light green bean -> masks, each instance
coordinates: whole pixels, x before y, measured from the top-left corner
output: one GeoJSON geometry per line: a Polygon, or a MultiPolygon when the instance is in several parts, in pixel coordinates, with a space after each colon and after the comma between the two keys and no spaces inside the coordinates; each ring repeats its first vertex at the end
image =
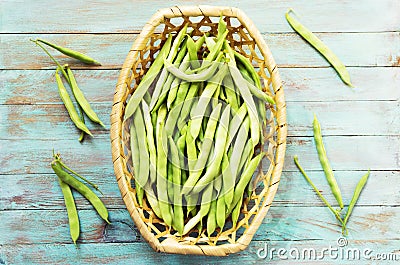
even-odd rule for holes
{"type": "Polygon", "coordinates": [[[332,50],[319,39],[313,33],[294,18],[289,13],[294,11],[290,8],[285,15],[288,22],[293,29],[302,37],[313,47],[332,65],[342,80],[347,86],[353,87],[352,82],[351,84],[350,76],[344,64],[340,60],[332,51],[332,50]]]}

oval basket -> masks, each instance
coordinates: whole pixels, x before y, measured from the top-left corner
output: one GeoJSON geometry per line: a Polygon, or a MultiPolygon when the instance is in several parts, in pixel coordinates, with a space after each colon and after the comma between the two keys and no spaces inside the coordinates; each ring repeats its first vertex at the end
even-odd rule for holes
{"type": "Polygon", "coordinates": [[[271,204],[278,187],[284,161],[287,131],[286,120],[286,107],[282,85],[276,64],[269,49],[261,35],[253,23],[241,10],[231,7],[203,6],[179,6],[158,10],[145,26],[135,41],[121,69],[115,93],[111,116],[111,133],[112,155],[115,174],[123,199],[130,214],[141,234],[154,250],[168,253],[225,256],[242,250],[247,247],[266,214],[271,204]],[[267,154],[260,165],[255,182],[258,186],[244,202],[241,209],[241,213],[236,227],[229,227],[220,232],[214,237],[209,237],[202,231],[196,231],[185,236],[177,236],[159,220],[145,202],[144,207],[139,207],[135,194],[135,189],[133,183],[134,178],[130,165],[132,160],[129,145],[129,128],[123,122],[125,107],[128,100],[159,51],[168,34],[176,34],[185,24],[189,24],[189,29],[193,29],[192,36],[200,36],[205,32],[216,33],[220,15],[226,21],[229,32],[227,38],[234,49],[249,58],[262,78],[264,91],[274,97],[276,105],[266,105],[267,113],[266,129],[264,133],[265,139],[265,145],[261,147],[267,154]]]}

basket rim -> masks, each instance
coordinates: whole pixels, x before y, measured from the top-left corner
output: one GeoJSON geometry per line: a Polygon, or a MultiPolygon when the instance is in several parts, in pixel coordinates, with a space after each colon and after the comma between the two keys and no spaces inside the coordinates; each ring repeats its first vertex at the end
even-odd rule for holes
{"type": "Polygon", "coordinates": [[[203,5],[197,6],[176,6],[168,8],[159,9],[144,26],[141,32],[134,42],[121,69],[116,87],[111,115],[110,114],[111,124],[110,133],[113,165],[115,174],[122,197],[131,217],[141,234],[154,250],[158,252],[162,252],[180,254],[190,254],[220,256],[224,256],[244,250],[249,244],[253,236],[257,230],[268,211],[277,190],[283,167],[286,148],[287,127],[286,120],[286,106],[282,84],[276,64],[272,56],[271,52],[261,34],[250,19],[239,9],[235,7],[203,5]],[[124,115],[125,98],[128,92],[128,85],[127,81],[130,70],[134,64],[138,53],[145,47],[150,36],[153,34],[156,27],[163,23],[165,18],[175,18],[184,16],[191,17],[205,16],[212,17],[219,17],[220,15],[237,18],[241,24],[247,28],[249,34],[254,40],[261,52],[264,59],[265,65],[269,72],[275,94],[276,108],[276,147],[274,161],[274,166],[271,177],[271,184],[268,188],[268,197],[254,218],[251,224],[240,238],[234,243],[225,244],[216,246],[202,245],[182,245],[168,238],[161,242],[153,234],[147,227],[146,223],[142,220],[136,207],[133,202],[134,201],[125,177],[126,166],[124,163],[124,150],[122,144],[122,123],[124,115]]]}

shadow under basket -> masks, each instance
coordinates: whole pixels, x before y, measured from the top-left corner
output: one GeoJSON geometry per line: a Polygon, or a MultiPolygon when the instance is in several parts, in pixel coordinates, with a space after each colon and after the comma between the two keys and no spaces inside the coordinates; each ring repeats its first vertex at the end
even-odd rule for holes
{"type": "Polygon", "coordinates": [[[268,211],[277,190],[284,162],[287,132],[286,115],[286,107],[282,85],[276,64],[269,49],[262,36],[249,18],[239,9],[231,7],[205,6],[179,6],[158,10],[146,25],[136,39],[122,67],[116,87],[111,116],[111,132],[112,154],[115,174],[122,196],[130,215],[143,237],[155,251],[180,254],[190,254],[214,256],[224,256],[244,250],[250,242],[268,211]],[[175,34],[188,23],[188,31],[193,30],[192,35],[194,39],[208,31],[211,35],[216,35],[220,15],[226,21],[229,32],[227,38],[233,49],[245,56],[250,60],[260,76],[264,92],[275,98],[276,105],[266,104],[267,119],[264,132],[265,144],[259,148],[267,153],[257,171],[259,176],[253,180],[257,187],[243,203],[237,224],[234,228],[228,219],[223,231],[219,230],[210,237],[203,231],[194,230],[186,236],[178,236],[175,231],[167,227],[153,212],[145,201],[142,208],[138,205],[135,190],[131,165],[132,158],[129,143],[129,124],[123,123],[125,109],[127,102],[164,43],[168,34],[175,34]]]}

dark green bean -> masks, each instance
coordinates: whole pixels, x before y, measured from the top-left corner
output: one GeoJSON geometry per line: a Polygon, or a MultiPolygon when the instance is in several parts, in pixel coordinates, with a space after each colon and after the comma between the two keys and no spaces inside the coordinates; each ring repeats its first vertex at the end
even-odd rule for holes
{"type": "Polygon", "coordinates": [[[70,68],[68,66],[67,68],[67,72],[69,79],[71,83],[71,89],[77,102],[82,108],[88,117],[93,121],[99,124],[104,127],[105,127],[101,120],[99,119],[97,115],[91,107],[89,103],[85,97],[83,93],[78,86],[74,76],[70,68]]]}
{"type": "Polygon", "coordinates": [[[290,8],[285,15],[288,22],[293,29],[302,37],[313,47],[324,57],[326,58],[328,62],[332,65],[344,83],[349,86],[353,87],[352,82],[351,84],[350,76],[344,64],[340,60],[332,51],[332,50],[319,39],[309,30],[298,21],[289,14],[289,13],[294,11],[290,8]]]}
{"type": "Polygon", "coordinates": [[[316,115],[314,115],[313,126],[314,134],[314,138],[319,157],[320,162],[323,169],[325,173],[326,178],[334,196],[338,203],[340,208],[343,209],[344,205],[343,204],[341,193],[333,172],[328,160],[325,148],[323,143],[320,124],[319,123],[317,119],[316,115]]]}
{"type": "Polygon", "coordinates": [[[83,62],[87,64],[90,64],[101,65],[99,62],[88,56],[84,54],[77,51],[75,51],[71,49],[59,46],[55,44],[49,42],[42,39],[37,39],[36,41],[40,42],[49,46],[70,57],[74,58],[83,62]]]}
{"type": "Polygon", "coordinates": [[[93,136],[92,134],[86,126],[81,120],[79,116],[67,91],[58,73],[57,69],[55,73],[56,81],[57,83],[60,96],[68,112],[71,119],[74,123],[77,128],[83,131],[91,136],[93,136]]]}
{"type": "Polygon", "coordinates": [[[108,212],[106,208],[102,202],[92,190],[91,190],[84,184],[63,170],[62,165],[56,160],[54,160],[51,164],[51,166],[57,175],[63,182],[67,184],[71,187],[76,190],[86,198],[94,207],[100,216],[108,223],[110,223],[108,220],[108,212]]]}
{"type": "Polygon", "coordinates": [[[70,230],[71,239],[72,239],[75,245],[80,233],[79,219],[76,207],[72,193],[70,187],[59,178],[58,178],[61,189],[63,194],[66,207],[68,215],[70,230]]]}

